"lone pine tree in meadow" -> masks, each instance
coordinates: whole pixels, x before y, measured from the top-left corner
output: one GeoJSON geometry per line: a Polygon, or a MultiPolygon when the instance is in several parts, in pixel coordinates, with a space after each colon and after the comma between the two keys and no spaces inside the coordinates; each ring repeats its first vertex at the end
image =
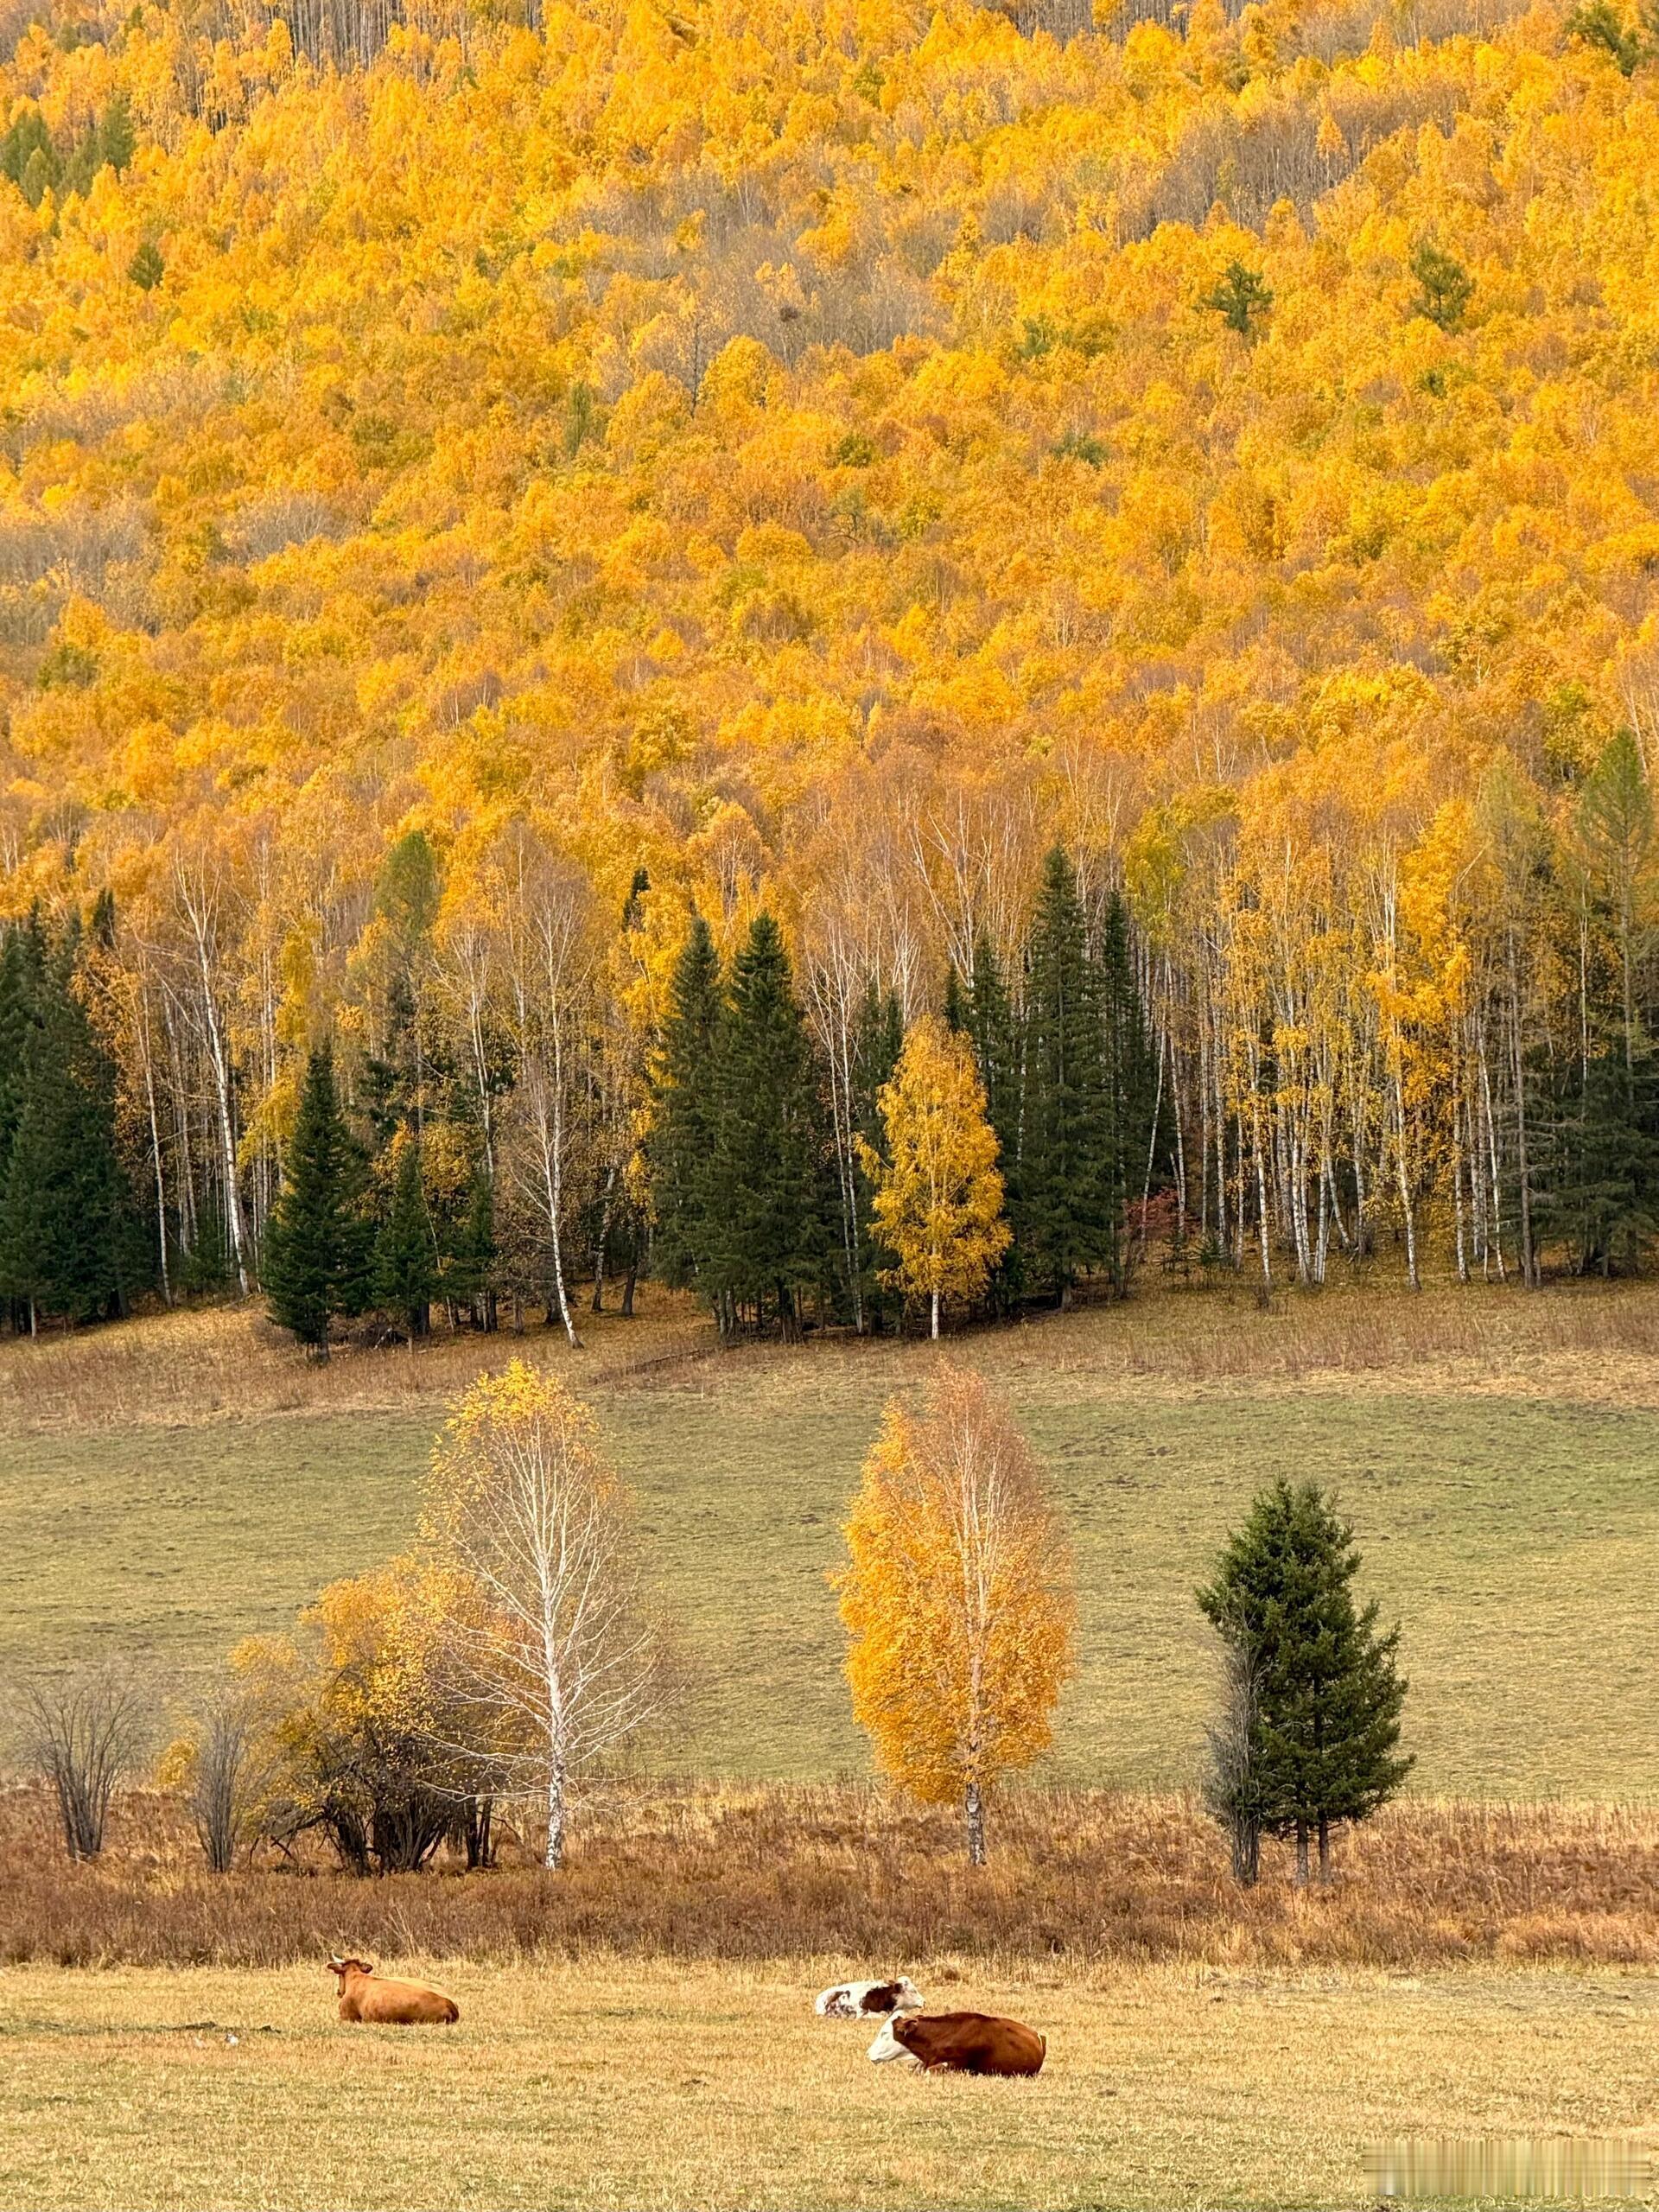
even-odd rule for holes
{"type": "Polygon", "coordinates": [[[985,1097],[968,1039],[937,1017],[925,1017],[909,1033],[892,1078],[879,1093],[886,1142],[882,1154],[861,1139],[859,1157],[874,1187],[874,1220],[880,1236],[895,1257],[882,1280],[929,1303],[931,1337],[938,1338],[943,1301],[978,1299],[1010,1238],[1002,1213],[1003,1185],[996,1167],[997,1141],[986,1119],[985,1097]]]}
{"type": "Polygon", "coordinates": [[[869,1733],[878,1766],[921,1802],[961,1806],[970,1860],[985,1861],[987,1798],[1001,1776],[1026,1765],[1049,1745],[1054,1706],[1072,1667],[1075,1610],[1068,1547],[1031,1447],[979,1375],[947,1365],[938,1369],[919,1413],[893,1403],[869,1456],[845,1529],[850,1563],[835,1580],[849,1643],[846,1665],[855,1719],[869,1733]]]}
{"type": "Polygon", "coordinates": [[[1396,1792],[1414,1762],[1398,1751],[1406,1682],[1395,1668],[1400,1628],[1377,1633],[1378,1601],[1357,1606],[1352,1588],[1362,1562],[1350,1528],[1313,1482],[1294,1487],[1282,1478],[1257,1497],[1243,1527],[1228,1541],[1212,1582],[1198,1593],[1198,1604],[1227,1646],[1235,1679],[1249,1682],[1242,1737],[1219,1767],[1210,1802],[1230,1824],[1295,1838],[1299,1883],[1307,1879],[1310,1838],[1317,1834],[1321,1879],[1329,1878],[1332,1826],[1367,1817],[1396,1792]]]}
{"type": "Polygon", "coordinates": [[[370,1228],[363,1209],[364,1161],[339,1105],[331,1046],[326,1043],[310,1052],[293,1136],[286,1156],[283,1184],[267,1228],[261,1274],[273,1318],[320,1357],[326,1358],[329,1322],[336,1314],[362,1312],[370,1293],[372,1251],[370,1228]]]}

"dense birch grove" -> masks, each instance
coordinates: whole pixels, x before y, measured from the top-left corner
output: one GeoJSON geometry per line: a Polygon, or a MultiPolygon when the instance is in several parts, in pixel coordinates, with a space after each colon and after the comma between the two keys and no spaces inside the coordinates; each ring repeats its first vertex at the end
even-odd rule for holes
{"type": "Polygon", "coordinates": [[[458,10],[68,9],[0,29],[0,902],[21,934],[79,932],[74,993],[112,1069],[115,1133],[157,1295],[256,1287],[310,1049],[327,1037],[381,1215],[415,1145],[439,1299],[456,1319],[547,1313],[574,1340],[583,1305],[625,1299],[662,1230],[647,1159],[671,975],[695,915],[728,967],[763,911],[779,923],[807,1036],[841,1236],[811,1315],[868,1326],[868,1033],[961,1004],[995,1126],[1020,1091],[976,1021],[989,991],[1025,1038],[1045,855],[1063,851],[1096,961],[1121,925],[1154,1091],[1124,1262],[1314,1284],[1355,1262],[1531,1284],[1548,1270],[1639,1268],[1659,1205],[1651,751],[1659,736],[1654,56],[1636,16],[1268,4],[1082,24],[958,5],[729,9],[543,8],[528,24],[458,10]]]}

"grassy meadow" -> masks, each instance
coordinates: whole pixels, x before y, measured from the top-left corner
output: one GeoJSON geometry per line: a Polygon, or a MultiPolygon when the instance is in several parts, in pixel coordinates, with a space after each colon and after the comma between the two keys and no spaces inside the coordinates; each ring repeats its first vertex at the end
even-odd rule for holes
{"type": "Polygon", "coordinates": [[[0,2201],[39,2208],[362,2208],[492,2206],[1328,2206],[1365,2202],[1364,2146],[1380,2138],[1612,2138],[1655,2145],[1650,2054],[1659,2025],[1659,1984],[1621,1973],[1483,1972],[1412,1978],[1165,1967],[1076,1978],[966,1979],[930,1990],[938,2000],[1015,2013],[1048,2035],[1048,2063],[1036,2082],[981,2082],[868,2063],[868,2028],[816,2020],[810,1995],[838,1961],[745,1967],[623,1964],[597,1957],[508,1972],[445,1959],[407,1962],[450,1990],[462,2008],[456,2029],[422,2033],[340,2026],[320,1967],[271,1972],[0,1970],[0,2201]]]}
{"type": "MultiPolygon", "coordinates": [[[[1442,1795],[1648,1799],[1659,1790],[1659,1731],[1650,1726],[1658,1677],[1659,1299],[1650,1293],[1469,1291],[1404,1299],[1331,1293],[1262,1314],[1217,1294],[1173,1293],[959,1340],[953,1354],[984,1366],[1007,1391],[1048,1466],[1076,1540],[1082,1665],[1064,1706],[1050,1780],[1156,1789],[1192,1780],[1209,1691],[1211,1659],[1191,1592],[1255,1487],[1280,1471],[1334,1482],[1361,1535],[1369,1585],[1404,1623],[1415,1787],[1442,1795]]],[[[589,1389],[613,1453],[637,1489],[643,1531],[683,1624],[702,1688],[669,1760],[685,1772],[806,1781],[863,1770],[863,1749],[847,1713],[832,1592],[841,1513],[888,1395],[925,1379],[929,1348],[835,1344],[713,1356],[688,1311],[664,1306],[634,1325],[601,1320],[575,1356],[553,1334],[437,1344],[429,1354],[347,1353],[314,1370],[245,1313],[183,1315],[0,1352],[0,1662],[10,1672],[91,1654],[125,1655],[174,1682],[208,1670],[239,1636],[282,1627],[321,1583],[383,1559],[412,1537],[416,1483],[447,1394],[486,1360],[525,1351],[589,1389]]]]}

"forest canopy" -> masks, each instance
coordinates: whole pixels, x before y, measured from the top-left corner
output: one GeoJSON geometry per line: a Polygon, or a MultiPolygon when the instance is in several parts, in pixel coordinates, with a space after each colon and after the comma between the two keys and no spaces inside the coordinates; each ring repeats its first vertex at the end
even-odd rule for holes
{"type": "MultiPolygon", "coordinates": [[[[531,19],[372,0],[223,4],[0,10],[0,901],[62,924],[114,894],[100,996],[136,1165],[176,1213],[218,1176],[257,1246],[312,1045],[333,1032],[348,1095],[367,1114],[393,1039],[427,1021],[473,1069],[491,1175],[493,1104],[528,1066],[569,1093],[571,1159],[552,1216],[629,1185],[671,972],[696,912],[729,962],[762,908],[779,919],[829,1089],[872,991],[913,1024],[987,949],[1017,1008],[1046,852],[1065,849],[1096,944],[1121,899],[1156,1056],[1156,1126],[1142,1187],[1172,1182],[1198,1238],[1236,1255],[1276,1238],[1306,1276],[1384,1216],[1482,1264],[1533,1273],[1547,1232],[1580,1265],[1633,1261],[1654,1205],[1650,754],[1659,735],[1658,44],[1643,16],[1481,0],[1277,0],[1159,13],[815,0],[533,6],[531,19]],[[508,925],[558,910],[561,943],[508,925]]],[[[859,1111],[850,1095],[829,1117],[850,1162],[859,1111]]],[[[474,1166],[447,1169],[459,1218],[474,1166]]]]}

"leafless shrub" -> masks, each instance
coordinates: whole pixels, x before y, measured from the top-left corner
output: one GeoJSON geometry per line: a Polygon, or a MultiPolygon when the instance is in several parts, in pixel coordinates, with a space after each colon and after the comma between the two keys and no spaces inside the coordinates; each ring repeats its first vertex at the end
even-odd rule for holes
{"type": "Polygon", "coordinates": [[[257,1737],[245,1699],[222,1693],[201,1712],[162,1764],[175,1774],[209,1872],[226,1874],[262,1832],[261,1815],[266,1807],[270,1777],[257,1746],[257,1737]]]}
{"type": "Polygon", "coordinates": [[[75,1860],[94,1859],[102,1851],[111,1795],[119,1778],[132,1766],[143,1742],[146,1719],[143,1702],[132,1680],[111,1669],[29,1683],[23,1694],[24,1735],[31,1763],[54,1790],[68,1854],[75,1860]]]}

